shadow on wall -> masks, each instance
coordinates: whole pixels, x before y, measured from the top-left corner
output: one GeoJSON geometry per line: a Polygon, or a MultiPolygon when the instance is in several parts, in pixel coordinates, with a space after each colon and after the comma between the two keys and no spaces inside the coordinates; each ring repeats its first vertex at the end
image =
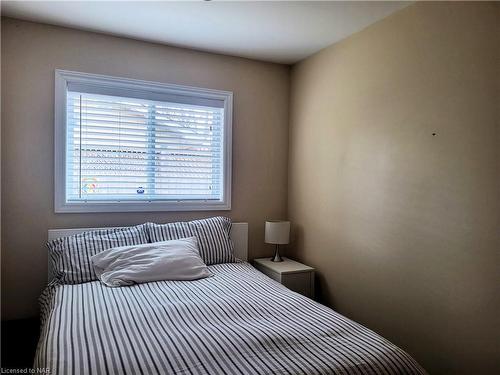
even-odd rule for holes
{"type": "MultiPolygon", "coordinates": [[[[312,267],[316,267],[314,262],[307,260],[305,253],[305,248],[304,244],[306,240],[305,237],[306,235],[302,225],[293,225],[292,221],[291,240],[286,255],[299,261],[306,263],[312,267]]],[[[314,299],[318,302],[332,308],[335,308],[335,301],[332,297],[332,292],[328,293],[328,286],[326,277],[316,268],[315,273],[315,294],[314,299]]]]}

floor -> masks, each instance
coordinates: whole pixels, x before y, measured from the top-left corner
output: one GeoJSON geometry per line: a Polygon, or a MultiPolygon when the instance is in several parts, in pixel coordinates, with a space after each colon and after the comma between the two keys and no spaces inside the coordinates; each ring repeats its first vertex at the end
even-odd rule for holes
{"type": "Polygon", "coordinates": [[[18,320],[2,321],[1,326],[1,358],[0,362],[1,372],[4,373],[4,369],[21,369],[32,368],[34,356],[39,335],[39,319],[24,319],[18,320]]]}

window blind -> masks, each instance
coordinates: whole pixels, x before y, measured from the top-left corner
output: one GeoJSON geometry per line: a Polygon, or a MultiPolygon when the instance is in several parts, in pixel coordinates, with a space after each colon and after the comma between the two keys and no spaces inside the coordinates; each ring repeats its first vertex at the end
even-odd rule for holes
{"type": "Polygon", "coordinates": [[[224,107],[203,105],[143,99],[139,97],[115,96],[68,90],[66,98],[66,198],[68,202],[205,201],[222,200],[224,191],[223,170],[224,107]]]}

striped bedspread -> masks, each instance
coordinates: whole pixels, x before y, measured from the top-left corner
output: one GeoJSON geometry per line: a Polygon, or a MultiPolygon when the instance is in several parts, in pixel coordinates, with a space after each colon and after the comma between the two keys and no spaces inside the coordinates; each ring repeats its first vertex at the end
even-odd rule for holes
{"type": "Polygon", "coordinates": [[[39,368],[49,368],[52,374],[227,374],[425,374],[424,370],[404,351],[368,329],[313,301],[289,290],[262,274],[247,263],[227,263],[211,266],[213,277],[195,281],[165,281],[118,288],[109,288],[96,281],[73,285],[51,285],[42,296],[42,328],[34,365],[39,368]]]}

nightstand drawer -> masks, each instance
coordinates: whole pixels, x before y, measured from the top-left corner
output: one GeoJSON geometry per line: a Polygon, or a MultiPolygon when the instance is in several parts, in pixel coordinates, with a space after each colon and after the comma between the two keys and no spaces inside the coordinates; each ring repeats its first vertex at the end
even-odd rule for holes
{"type": "Polygon", "coordinates": [[[314,298],[314,268],[307,266],[303,264],[284,257],[284,262],[271,262],[269,258],[254,259],[254,266],[261,272],[290,289],[310,298],[314,298]]]}
{"type": "Polygon", "coordinates": [[[263,267],[258,264],[255,265],[255,266],[258,270],[266,275],[272,279],[276,281],[281,283],[282,282],[281,277],[282,276],[281,274],[270,269],[266,267],[263,267]]]}

